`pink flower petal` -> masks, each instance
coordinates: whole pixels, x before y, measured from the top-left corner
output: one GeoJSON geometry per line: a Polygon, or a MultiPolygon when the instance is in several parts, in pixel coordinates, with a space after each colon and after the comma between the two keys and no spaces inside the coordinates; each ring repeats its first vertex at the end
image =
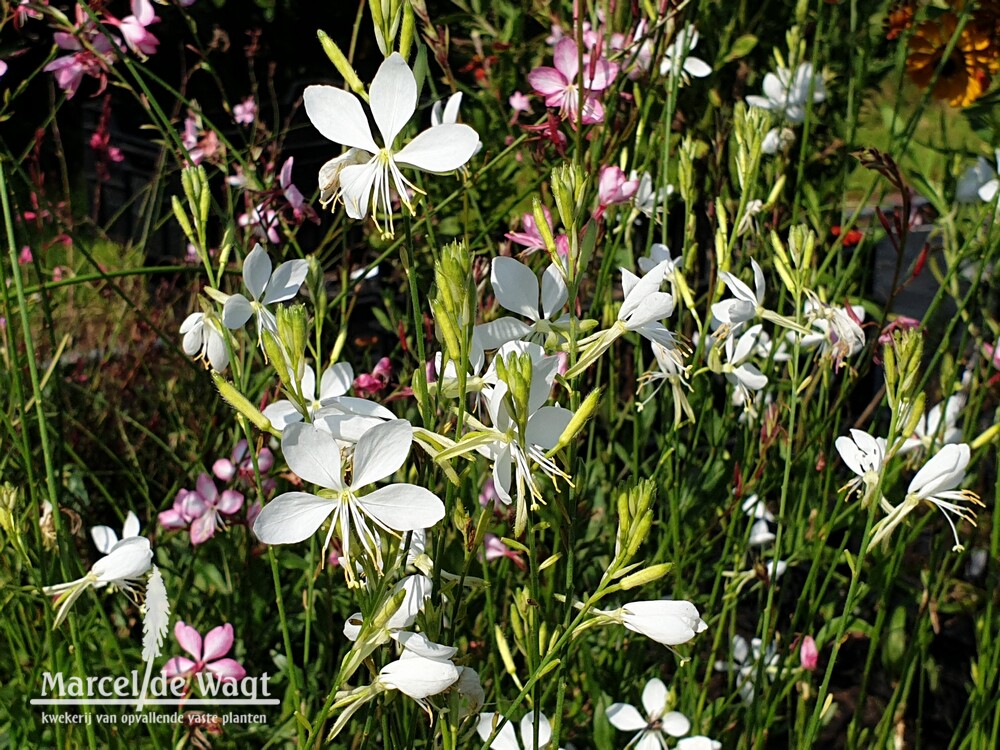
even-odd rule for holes
{"type": "Polygon", "coordinates": [[[185,623],[179,619],[175,625],[174,632],[175,637],[180,646],[197,660],[201,660],[202,650],[202,638],[198,631],[194,628],[185,624],[185,623]]]}
{"type": "Polygon", "coordinates": [[[186,676],[191,673],[197,663],[184,657],[172,657],[166,664],[163,669],[163,674],[170,678],[181,677],[186,676]]]}
{"type": "Polygon", "coordinates": [[[246,676],[246,670],[237,662],[230,658],[226,658],[206,664],[206,669],[214,674],[218,675],[225,681],[232,681],[239,680],[246,676]]]}
{"type": "Polygon", "coordinates": [[[216,660],[228,653],[232,646],[234,641],[234,632],[231,624],[226,623],[213,629],[206,634],[203,655],[203,660],[207,662],[216,660]]]}
{"type": "Polygon", "coordinates": [[[559,73],[561,73],[565,81],[572,82],[579,72],[579,52],[576,44],[571,38],[562,38],[555,46],[553,53],[554,66],[559,73]]]}
{"type": "Polygon", "coordinates": [[[191,544],[196,546],[207,541],[214,535],[217,525],[218,515],[216,509],[210,509],[191,523],[190,534],[191,544]]]}
{"type": "Polygon", "coordinates": [[[230,515],[236,513],[242,506],[244,501],[244,497],[240,492],[233,490],[227,490],[222,493],[219,503],[217,507],[219,512],[225,514],[230,515]]]}
{"type": "Polygon", "coordinates": [[[569,84],[564,76],[556,69],[549,67],[540,67],[531,71],[528,75],[528,81],[537,93],[547,97],[554,96],[561,96],[569,84]]]}

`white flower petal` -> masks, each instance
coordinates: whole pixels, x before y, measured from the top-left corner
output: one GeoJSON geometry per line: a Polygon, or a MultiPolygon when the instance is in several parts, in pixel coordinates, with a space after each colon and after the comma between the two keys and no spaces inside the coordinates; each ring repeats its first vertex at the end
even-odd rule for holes
{"type": "Polygon", "coordinates": [[[110,527],[102,525],[91,528],[91,537],[97,549],[103,554],[108,554],[118,541],[117,533],[110,527]]]}
{"type": "Polygon", "coordinates": [[[465,124],[444,124],[423,131],[392,157],[397,164],[408,165],[423,171],[438,173],[450,172],[466,164],[473,155],[479,142],[479,137],[475,130],[465,124]]]}
{"type": "Polygon", "coordinates": [[[534,713],[528,713],[522,719],[520,723],[520,733],[523,746],[527,750],[538,750],[542,748],[546,748],[551,738],[551,726],[547,718],[544,714],[540,714],[538,726],[538,740],[537,745],[534,741],[534,713]]]}
{"type": "Polygon", "coordinates": [[[400,608],[387,620],[386,627],[391,630],[397,630],[409,627],[413,624],[417,616],[423,609],[425,602],[430,598],[433,588],[433,582],[426,576],[418,574],[407,576],[393,587],[392,596],[403,590],[407,591],[400,608]]]}
{"type": "Polygon", "coordinates": [[[551,319],[561,310],[568,300],[568,289],[559,268],[554,264],[550,264],[545,270],[542,277],[541,294],[541,305],[544,318],[551,319]]]}
{"type": "Polygon", "coordinates": [[[966,468],[971,458],[970,447],[966,444],[951,444],[945,446],[926,463],[914,477],[908,488],[908,493],[917,495],[923,498],[928,498],[939,492],[955,489],[964,478],[966,468]]]}
{"type": "Polygon", "coordinates": [[[318,429],[310,424],[297,423],[289,425],[284,429],[281,442],[286,461],[290,469],[305,481],[330,489],[337,490],[343,489],[340,450],[334,438],[328,433],[318,429]]]}
{"type": "Polygon", "coordinates": [[[123,526],[122,539],[138,536],[141,528],[139,520],[135,513],[129,509],[123,526]]]}
{"type": "Polygon", "coordinates": [[[397,531],[408,531],[432,527],[444,517],[444,505],[436,495],[427,489],[409,484],[401,483],[386,486],[359,498],[358,501],[364,511],[376,519],[388,528],[397,531]]]}
{"type": "Polygon", "coordinates": [[[668,692],[665,684],[658,678],[652,678],[645,685],[642,695],[642,705],[648,717],[657,717],[662,716],[666,703],[668,692]]]}
{"type": "Polygon", "coordinates": [[[241,294],[234,294],[227,299],[223,306],[222,321],[227,328],[236,329],[243,327],[253,314],[253,309],[250,302],[241,294]]]}
{"type": "Polygon", "coordinates": [[[394,639],[403,646],[407,651],[423,658],[441,661],[450,661],[458,651],[457,647],[446,646],[430,641],[423,633],[407,632],[399,632],[394,639]]]}
{"type": "Polygon", "coordinates": [[[497,301],[506,309],[534,320],[538,320],[539,286],[535,274],[524,264],[513,258],[501,256],[493,259],[491,271],[491,283],[497,301]]]}
{"type": "Polygon", "coordinates": [[[532,328],[516,318],[510,317],[505,317],[475,326],[474,335],[482,349],[487,350],[497,349],[512,341],[520,340],[531,333],[532,328]]]}
{"type": "Polygon", "coordinates": [[[262,246],[258,242],[244,260],[243,269],[244,283],[254,300],[260,300],[266,286],[271,276],[272,268],[271,260],[262,246]]]}
{"type": "Polygon", "coordinates": [[[412,425],[406,420],[399,419],[380,424],[367,431],[359,440],[355,449],[353,477],[351,484],[352,489],[358,489],[390,476],[402,466],[409,453],[412,442],[412,425]]]}
{"type": "Polygon", "coordinates": [[[284,301],[289,299],[297,294],[308,273],[308,264],[306,260],[300,259],[294,259],[281,264],[274,272],[268,283],[263,303],[268,304],[284,301]]]}
{"type": "Polygon", "coordinates": [[[365,163],[347,166],[340,173],[341,194],[347,214],[350,218],[358,220],[364,219],[368,215],[372,194],[373,186],[383,171],[376,157],[365,163]]]}
{"type": "Polygon", "coordinates": [[[152,560],[152,552],[149,540],[144,537],[132,537],[119,541],[106,556],[98,560],[91,568],[91,572],[97,576],[97,583],[104,584],[121,581],[133,580],[143,575],[149,570],[152,560]]]}
{"type": "Polygon", "coordinates": [[[313,125],[323,136],[336,143],[361,149],[372,154],[378,153],[379,149],[373,139],[366,115],[358,98],[352,94],[332,86],[322,86],[315,85],[306,87],[303,97],[306,113],[313,125]]]}
{"type": "Polygon", "coordinates": [[[607,708],[606,713],[607,718],[612,725],[617,729],[621,731],[637,731],[644,730],[647,726],[647,721],[634,706],[623,703],[615,703],[607,708]]]}
{"type": "Polygon", "coordinates": [[[545,406],[537,410],[528,420],[525,437],[525,441],[529,444],[537,445],[547,450],[553,448],[573,417],[573,412],[564,408],[555,406],[545,406]]]}
{"type": "MultiPolygon", "coordinates": [[[[512,723],[507,721],[503,726],[489,746],[493,750],[521,750],[517,740],[512,723]]],[[[488,712],[480,714],[477,732],[482,740],[486,741],[493,732],[494,724],[498,724],[504,718],[499,714],[488,712]]]]}
{"type": "Polygon", "coordinates": [[[262,509],[255,520],[253,528],[255,535],[265,544],[288,544],[302,542],[316,532],[337,506],[336,501],[301,492],[289,492],[278,496],[262,509]]]}
{"type": "Polygon", "coordinates": [[[343,396],[351,387],[354,377],[353,369],[349,363],[343,362],[338,362],[327,368],[323,373],[320,386],[319,397],[321,402],[325,399],[343,396]]]}
{"type": "Polygon", "coordinates": [[[296,406],[289,400],[283,399],[268,405],[263,411],[264,416],[268,418],[276,429],[283,431],[289,424],[303,421],[303,416],[296,406]]]}
{"type": "Polygon", "coordinates": [[[690,729],[690,721],[682,713],[675,711],[671,711],[662,716],[662,730],[667,734],[673,737],[680,737],[688,733],[690,729]]]}
{"type": "Polygon", "coordinates": [[[384,147],[390,150],[396,137],[415,112],[417,100],[417,89],[415,77],[402,56],[394,51],[380,66],[369,88],[369,101],[373,117],[383,139],[384,147]]]}

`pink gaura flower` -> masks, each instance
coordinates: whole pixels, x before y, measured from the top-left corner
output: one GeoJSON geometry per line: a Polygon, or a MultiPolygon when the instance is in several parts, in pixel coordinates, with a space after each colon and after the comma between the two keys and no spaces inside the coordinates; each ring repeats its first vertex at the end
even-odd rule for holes
{"type": "Polygon", "coordinates": [[[292,221],[299,225],[303,220],[308,219],[318,223],[319,219],[314,209],[306,202],[302,193],[292,182],[292,172],[294,157],[289,157],[283,164],[279,176],[279,187],[292,212],[292,221]]]}
{"type": "Polygon", "coordinates": [[[272,245],[280,244],[281,238],[279,231],[279,217],[277,211],[261,204],[256,206],[249,212],[241,215],[238,220],[238,224],[242,227],[249,227],[262,239],[266,238],[272,245]]]}
{"type": "Polygon", "coordinates": [[[189,679],[201,672],[210,672],[225,681],[239,680],[246,676],[245,668],[232,658],[223,658],[232,648],[234,640],[234,631],[229,623],[214,628],[205,635],[204,640],[196,629],[187,625],[182,621],[177,621],[173,631],[178,644],[195,659],[180,656],[171,658],[163,668],[163,674],[169,678],[183,677],[189,679]]]}
{"type": "Polygon", "coordinates": [[[599,207],[595,214],[595,218],[600,218],[608,206],[628,202],[636,195],[639,185],[639,179],[628,179],[623,171],[618,166],[606,166],[601,169],[598,188],[599,207]]]}
{"type": "Polygon", "coordinates": [[[233,109],[233,118],[236,123],[242,125],[249,126],[255,121],[257,109],[256,104],[253,97],[247,97],[240,103],[235,105],[233,109]]]}
{"type": "Polygon", "coordinates": [[[487,562],[505,558],[509,559],[522,571],[526,569],[526,564],[522,557],[520,552],[509,547],[497,536],[491,533],[487,533],[484,537],[484,555],[487,562]]]}
{"type": "Polygon", "coordinates": [[[155,54],[159,41],[146,27],[161,20],[155,15],[154,9],[150,0],[132,0],[131,5],[132,14],[120,20],[108,17],[107,22],[112,25],[117,26],[129,48],[138,55],[143,57],[155,54]]]}
{"type": "Polygon", "coordinates": [[[371,373],[362,373],[353,380],[353,388],[356,395],[362,398],[369,398],[375,395],[386,387],[392,375],[392,369],[391,360],[387,357],[383,357],[376,364],[371,373]]]}
{"type": "Polygon", "coordinates": [[[229,490],[219,493],[214,481],[208,474],[202,473],[198,478],[195,491],[182,489],[175,498],[173,508],[160,513],[158,517],[160,524],[168,529],[190,528],[191,545],[199,545],[211,538],[223,521],[222,515],[232,515],[239,511],[244,502],[244,496],[236,490],[229,490]]]}
{"type": "Polygon", "coordinates": [[[74,33],[55,32],[54,41],[58,47],[71,53],[49,62],[42,70],[54,73],[57,85],[66,93],[67,100],[74,96],[84,76],[95,77],[99,83],[98,94],[104,91],[107,84],[107,72],[112,62],[110,54],[114,46],[110,38],[98,30],[90,20],[79,4],[76,9],[76,21],[74,33]],[[81,42],[79,37],[85,38],[88,43],[87,47],[81,42]]]}
{"type": "Polygon", "coordinates": [[[544,97],[547,106],[558,109],[562,117],[576,123],[582,95],[583,100],[582,119],[583,124],[593,124],[602,122],[604,118],[604,109],[598,97],[613,82],[619,66],[593,54],[581,72],[579,50],[573,39],[563,38],[555,46],[553,54],[554,67],[537,67],[529,73],[528,80],[536,92],[544,97]]]}
{"type": "MultiPolygon", "coordinates": [[[[525,248],[526,254],[545,249],[545,243],[539,230],[533,212],[522,214],[521,223],[523,229],[519,232],[508,232],[505,237],[516,244],[525,248]]],[[[554,236],[557,252],[563,257],[568,256],[569,242],[568,237],[564,232],[554,236]]],[[[546,206],[542,207],[550,233],[554,234],[553,222],[551,212],[546,206]]]]}
{"type": "MultiPolygon", "coordinates": [[[[241,439],[236,445],[229,458],[220,458],[212,465],[212,472],[220,480],[226,482],[232,481],[234,478],[248,485],[252,485],[255,481],[253,460],[248,451],[248,445],[246,439],[241,439]]],[[[268,473],[274,464],[274,458],[271,450],[264,445],[257,456],[257,465],[262,476],[268,473]]]]}

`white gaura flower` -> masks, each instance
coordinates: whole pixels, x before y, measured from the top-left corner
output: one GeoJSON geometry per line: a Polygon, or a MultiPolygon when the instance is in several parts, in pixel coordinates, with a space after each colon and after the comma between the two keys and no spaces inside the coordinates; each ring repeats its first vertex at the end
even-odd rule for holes
{"type": "Polygon", "coordinates": [[[733,294],[733,298],[723,300],[712,305],[712,313],[715,318],[733,328],[743,323],[755,319],[762,309],[762,305],[765,292],[765,280],[762,270],[755,260],[751,259],[754,276],[754,290],[734,275],[727,272],[720,272],[719,277],[733,294]]]}
{"type": "Polygon", "coordinates": [[[647,273],[661,263],[666,263],[664,274],[664,278],[669,282],[673,283],[675,272],[683,265],[683,258],[679,256],[673,259],[669,247],[661,243],[653,243],[650,249],[650,256],[638,258],[638,267],[643,274],[647,273]]]}
{"type": "Polygon", "coordinates": [[[331,86],[308,86],[304,93],[304,105],[309,119],[321,134],[330,140],[356,150],[349,158],[345,155],[327,163],[321,171],[321,190],[335,192],[335,197],[343,200],[348,215],[355,219],[364,219],[370,211],[381,233],[387,237],[393,236],[391,190],[395,190],[401,202],[412,212],[408,190],[421,191],[400,172],[401,165],[432,173],[450,172],[464,166],[474,154],[479,138],[475,130],[464,124],[442,124],[424,131],[402,148],[395,149],[395,140],[416,110],[417,88],[414,76],[401,54],[393,53],[382,63],[369,88],[369,105],[382,140],[381,147],[376,143],[360,100],[355,95],[331,86]],[[377,215],[381,211],[388,216],[385,225],[378,225],[377,215]],[[330,185],[331,174],[335,176],[337,185],[330,185]]]}
{"type": "MultiPolygon", "coordinates": [[[[99,525],[92,528],[90,533],[96,547],[103,554],[109,554],[112,549],[119,541],[118,535],[111,527],[99,525]]],[[[140,531],[140,522],[134,512],[130,510],[127,514],[122,531],[122,539],[137,537],[140,531]]]]}
{"type": "Polygon", "coordinates": [[[532,270],[514,258],[500,256],[493,259],[491,271],[491,284],[498,303],[506,310],[522,315],[531,321],[530,325],[511,317],[504,317],[476,326],[475,334],[484,350],[496,349],[508,342],[535,336],[546,337],[556,332],[554,327],[568,319],[568,314],[556,321],[556,317],[566,304],[568,297],[568,291],[561,272],[555,264],[550,264],[543,273],[541,286],[532,270]]]}
{"type": "Polygon", "coordinates": [[[640,173],[633,169],[628,176],[630,180],[639,180],[639,184],[632,202],[638,211],[648,217],[653,218],[655,213],[659,217],[664,212],[667,199],[674,193],[674,185],[668,184],[661,188],[654,187],[652,175],[646,172],[640,173]]]}
{"type": "Polygon", "coordinates": [[[825,86],[821,76],[814,75],[812,63],[800,63],[793,72],[785,68],[779,68],[777,72],[766,74],[763,83],[763,96],[752,95],[745,97],[750,106],[762,108],[769,111],[793,124],[799,124],[805,120],[806,108],[812,92],[812,101],[817,103],[825,100],[826,94],[825,86]]]}
{"type": "Polygon", "coordinates": [[[450,661],[424,657],[407,650],[401,658],[384,666],[378,674],[378,682],[386,688],[397,690],[423,705],[426,698],[440,693],[446,690],[458,681],[460,674],[459,668],[450,661]]]}
{"type": "Polygon", "coordinates": [[[730,661],[716,661],[715,671],[736,672],[736,681],[737,687],[745,703],[752,703],[755,692],[754,682],[757,677],[758,669],[762,667],[764,674],[769,680],[773,680],[780,662],[780,656],[777,649],[777,644],[773,642],[763,651],[761,638],[753,638],[749,644],[743,636],[735,635],[732,640],[732,657],[730,661]]]}
{"type": "Polygon", "coordinates": [[[669,647],[685,643],[707,629],[707,624],[701,619],[698,611],[694,604],[688,601],[670,600],[644,600],[630,603],[616,610],[611,611],[595,610],[595,614],[604,622],[617,622],[631,630],[669,647]]]}
{"type": "Polygon", "coordinates": [[[132,536],[116,543],[105,556],[94,563],[87,575],[74,581],[42,588],[42,592],[47,596],[56,596],[57,615],[54,624],[54,628],[59,626],[78,597],[90,587],[108,586],[125,591],[130,594],[134,593],[134,584],[138,583],[150,569],[152,561],[152,552],[149,540],[144,537],[132,536]]]}
{"type": "MultiPolygon", "coordinates": [[[[492,750],[544,750],[549,747],[552,735],[550,722],[545,715],[541,714],[537,729],[538,737],[537,745],[535,741],[534,714],[529,712],[521,719],[519,728],[520,744],[512,723],[507,720],[488,747],[492,750]]],[[[485,742],[493,732],[495,727],[505,718],[501,715],[496,713],[488,712],[480,714],[477,731],[481,739],[485,742]]]]}
{"type": "Polygon", "coordinates": [[[694,50],[697,45],[699,37],[694,25],[689,24],[679,33],[665,52],[660,65],[660,75],[680,76],[684,83],[689,82],[689,77],[702,78],[711,74],[712,68],[704,61],[698,58],[690,56],[690,52],[694,50]]]}
{"type": "Polygon", "coordinates": [[[742,503],[741,508],[752,520],[748,545],[752,546],[758,546],[762,547],[773,542],[776,537],[770,528],[770,524],[775,523],[775,518],[768,509],[764,501],[755,494],[750,496],[742,503]]]}
{"type": "Polygon", "coordinates": [[[950,444],[958,443],[962,435],[962,430],[956,426],[957,419],[965,403],[965,396],[961,394],[956,394],[937,404],[921,416],[911,437],[906,438],[898,450],[899,454],[904,454],[921,450],[931,450],[937,447],[950,444]]]}
{"type": "Polygon", "coordinates": [[[787,127],[776,127],[771,129],[766,133],[761,145],[761,151],[766,154],[771,155],[784,151],[794,144],[796,139],[795,132],[791,129],[787,127]]]}
{"type": "Polygon", "coordinates": [[[366,554],[378,569],[382,569],[380,532],[399,536],[404,532],[431,527],[444,517],[444,505],[438,497],[425,488],[403,483],[388,485],[364,495],[358,494],[361,489],[392,475],[404,464],[412,443],[412,426],[405,420],[395,420],[374,426],[361,436],[355,448],[350,482],[345,482],[339,445],[332,435],[311,425],[299,423],[289,425],[282,434],[282,450],[290,469],[304,480],[320,487],[320,493],[290,492],[280,495],[263,508],[254,523],[254,533],[266,544],[284,544],[301,542],[317,531],[332,513],[330,528],[323,545],[324,553],[335,531],[343,544],[343,568],[350,582],[354,582],[354,561],[351,555],[352,531],[366,554]]]}
{"type": "Polygon", "coordinates": [[[221,325],[217,318],[212,314],[197,312],[189,315],[182,323],[180,331],[183,337],[182,342],[182,348],[186,355],[200,359],[207,362],[214,371],[222,372],[229,364],[229,354],[221,325]]]}
{"type": "Polygon", "coordinates": [[[808,348],[820,346],[823,353],[831,357],[837,369],[843,366],[844,360],[856,354],[864,347],[866,339],[864,330],[859,323],[865,320],[866,312],[862,306],[839,307],[828,305],[814,298],[807,301],[804,307],[807,324],[814,333],[802,334],[795,331],[789,331],[786,336],[790,344],[798,337],[801,347],[808,348]]]}
{"type": "Polygon", "coordinates": [[[863,499],[867,498],[877,485],[886,460],[887,444],[884,438],[876,438],[863,431],[851,428],[850,437],[842,436],[837,438],[835,446],[842,459],[856,476],[842,488],[848,490],[847,497],[864,487],[863,499]]]}
{"type": "Polygon", "coordinates": [[[755,365],[748,361],[754,353],[762,333],[762,326],[758,324],[748,329],[737,341],[732,337],[726,338],[724,347],[727,359],[727,363],[723,365],[723,372],[727,380],[738,390],[742,392],[742,402],[749,407],[753,405],[753,401],[750,395],[750,391],[759,391],[767,385],[768,379],[755,365]]]}
{"type": "Polygon", "coordinates": [[[959,540],[956,526],[952,517],[967,521],[975,527],[975,510],[956,503],[965,502],[980,506],[984,506],[978,495],[971,491],[957,489],[964,480],[971,453],[969,444],[946,445],[921,468],[911,481],[904,501],[877,524],[869,548],[873,547],[885,539],[899,523],[924,500],[941,510],[951,528],[955,540],[954,551],[961,551],[963,547],[959,540]]]}
{"type": "Polygon", "coordinates": [[[274,313],[267,309],[267,305],[285,301],[294,297],[305,280],[308,272],[308,262],[302,259],[296,259],[284,262],[272,272],[272,264],[267,252],[258,243],[243,261],[243,279],[252,301],[241,294],[232,295],[225,302],[223,308],[223,323],[230,329],[241,328],[256,313],[257,318],[258,340],[264,330],[277,332],[277,323],[274,313]]]}
{"type": "Polygon", "coordinates": [[[985,157],[979,157],[975,165],[969,168],[959,179],[956,189],[956,201],[963,203],[973,203],[978,201],[991,202],[1000,188],[1000,148],[995,151],[996,164],[995,168],[985,157]]]}
{"type": "Polygon", "coordinates": [[[690,731],[690,722],[682,713],[675,711],[667,711],[668,691],[661,679],[653,678],[646,683],[642,696],[643,713],[631,704],[615,703],[606,709],[606,715],[612,726],[621,731],[638,732],[628,744],[636,750],[661,750],[667,746],[667,737],[680,738],[690,731]]]}

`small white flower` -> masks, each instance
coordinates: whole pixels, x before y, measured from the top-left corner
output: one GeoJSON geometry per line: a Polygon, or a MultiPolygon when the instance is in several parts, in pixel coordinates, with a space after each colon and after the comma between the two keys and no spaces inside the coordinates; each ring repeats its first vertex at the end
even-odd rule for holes
{"type": "MultiPolygon", "coordinates": [[[[319,391],[317,394],[315,371],[311,365],[304,366],[300,382],[301,394],[306,403],[308,414],[312,420],[320,409],[331,404],[333,400],[345,395],[350,389],[354,379],[353,369],[349,363],[335,363],[324,371],[320,381],[319,391]]],[[[262,412],[280,432],[289,424],[302,421],[304,417],[297,403],[284,399],[269,404],[262,412]]]]}
{"type": "Polygon", "coordinates": [[[648,173],[640,173],[632,169],[629,176],[630,180],[640,179],[636,193],[633,198],[634,205],[638,211],[651,218],[656,214],[660,215],[664,212],[667,199],[674,193],[674,187],[669,184],[661,188],[654,188],[652,176],[648,173]]]}
{"type": "Polygon", "coordinates": [[[754,290],[734,275],[727,272],[720,272],[719,277],[733,294],[733,298],[725,299],[712,305],[712,313],[715,318],[723,323],[728,324],[731,328],[754,319],[759,313],[761,309],[765,292],[765,280],[762,270],[755,260],[751,259],[754,276],[754,290]]]}
{"type": "Polygon", "coordinates": [[[554,326],[568,319],[568,315],[556,321],[556,317],[567,303],[568,291],[562,273],[555,264],[550,264],[543,273],[541,286],[533,271],[515,258],[500,256],[493,259],[491,271],[491,284],[498,303],[507,310],[520,314],[531,321],[530,325],[511,317],[504,317],[475,327],[475,335],[484,350],[495,349],[510,341],[521,340],[534,336],[547,336],[554,331],[554,326]]]}
{"type": "Polygon", "coordinates": [[[667,737],[680,738],[690,731],[691,723],[682,713],[675,711],[667,711],[668,690],[662,680],[654,678],[647,682],[642,694],[642,703],[644,714],[632,705],[623,703],[614,703],[606,709],[606,715],[612,726],[621,731],[638,732],[628,744],[636,750],[659,750],[666,747],[667,737]]]}
{"type": "Polygon", "coordinates": [[[412,443],[412,426],[405,420],[395,420],[374,426],[361,436],[355,448],[350,483],[345,483],[339,445],[331,434],[307,424],[295,423],[287,426],[282,435],[282,450],[290,469],[304,480],[321,487],[320,494],[290,492],[280,495],[263,508],[254,524],[254,533],[266,544],[284,544],[301,542],[317,531],[328,517],[333,516],[323,547],[324,552],[336,530],[343,545],[343,568],[350,582],[354,579],[354,562],[351,556],[352,529],[363,549],[378,568],[382,568],[380,531],[398,536],[403,532],[431,527],[444,517],[444,505],[438,497],[425,488],[403,483],[389,485],[359,496],[360,489],[393,475],[405,462],[412,443]]]}
{"type": "Polygon", "coordinates": [[[762,333],[762,326],[758,324],[748,329],[737,341],[734,337],[727,337],[724,346],[727,362],[723,367],[723,372],[727,380],[738,390],[742,392],[744,404],[752,405],[753,401],[749,394],[750,391],[759,391],[767,385],[768,379],[756,366],[748,361],[757,347],[759,339],[762,333]]]}
{"type": "Polygon", "coordinates": [[[812,102],[822,102],[826,97],[825,86],[821,76],[814,75],[811,63],[801,63],[795,70],[794,74],[786,68],[779,68],[777,72],[766,74],[763,84],[764,96],[751,95],[746,97],[747,103],[751,106],[768,110],[794,124],[802,123],[805,119],[806,107],[812,91],[812,102]]]}
{"type": "Polygon", "coordinates": [[[659,322],[672,314],[675,302],[672,295],[659,290],[668,273],[673,271],[674,266],[673,261],[665,260],[652,268],[640,278],[627,269],[621,268],[624,300],[618,314],[618,320],[627,330],[636,332],[649,340],[669,348],[675,344],[674,336],[659,322]]]}
{"type": "Polygon", "coordinates": [[[965,396],[961,394],[956,394],[937,404],[920,417],[912,436],[906,439],[897,452],[904,454],[922,449],[930,450],[936,447],[951,444],[958,443],[962,435],[962,430],[956,426],[957,419],[965,403],[965,396]]]}
{"type": "Polygon", "coordinates": [[[737,635],[732,638],[732,656],[729,662],[719,661],[715,662],[715,671],[737,672],[736,682],[737,687],[744,701],[748,704],[753,702],[755,691],[754,682],[757,678],[758,671],[760,662],[767,678],[773,680],[780,662],[780,656],[778,652],[776,643],[772,642],[766,650],[762,650],[762,640],[754,637],[749,644],[742,636],[737,635]]]}
{"type": "Polygon", "coordinates": [[[228,366],[229,360],[229,355],[221,325],[215,317],[201,312],[191,313],[182,323],[179,332],[183,335],[182,348],[186,355],[207,361],[213,370],[220,372],[228,366]]]}
{"type": "Polygon", "coordinates": [[[474,154],[479,138],[475,130],[464,124],[442,124],[424,131],[402,148],[395,149],[395,141],[416,110],[417,88],[414,75],[401,55],[394,52],[382,63],[369,88],[369,102],[372,115],[382,139],[382,146],[377,145],[360,100],[355,95],[332,86],[308,86],[304,93],[304,105],[309,119],[321,134],[330,140],[356,150],[345,165],[346,154],[328,163],[321,171],[321,185],[326,193],[332,192],[343,201],[348,215],[354,219],[364,219],[370,211],[377,225],[377,214],[380,210],[388,215],[386,225],[378,227],[384,236],[393,236],[391,189],[395,191],[402,203],[412,211],[408,190],[420,190],[402,175],[399,166],[406,166],[432,173],[451,172],[465,165],[474,154]],[[331,173],[336,177],[335,184],[331,184],[331,173]]]}
{"type": "Polygon", "coordinates": [[[258,243],[244,260],[243,269],[244,283],[253,300],[249,300],[242,294],[231,295],[225,302],[223,308],[223,323],[230,329],[241,328],[256,313],[259,339],[263,330],[278,331],[275,315],[267,309],[267,305],[285,301],[295,296],[307,276],[308,264],[306,260],[296,259],[284,262],[272,273],[272,264],[267,252],[258,243]]]}
{"type": "Polygon", "coordinates": [[[887,447],[885,438],[875,438],[865,432],[852,428],[850,431],[851,437],[841,436],[835,442],[836,449],[845,463],[856,476],[843,489],[848,489],[848,497],[863,487],[865,496],[874,489],[877,484],[885,462],[887,447]]]}
{"type": "MultiPolygon", "coordinates": [[[[502,728],[489,746],[493,750],[540,750],[544,750],[548,747],[551,740],[551,726],[545,715],[541,713],[538,728],[538,744],[534,742],[535,732],[533,714],[529,712],[522,719],[520,723],[520,744],[517,739],[512,723],[508,721],[502,728]]],[[[489,738],[497,724],[504,718],[500,715],[491,712],[480,714],[477,731],[481,739],[485,741],[489,738]]]]}
{"type": "Polygon", "coordinates": [[[977,494],[967,490],[956,490],[964,480],[968,464],[971,458],[970,447],[965,443],[956,445],[946,445],[926,463],[914,477],[908,488],[907,500],[913,502],[923,500],[935,505],[942,511],[952,530],[956,549],[961,549],[956,527],[951,515],[975,525],[975,512],[969,508],[955,504],[964,501],[983,506],[977,494]]]}
{"type": "Polygon", "coordinates": [[[695,27],[689,24],[677,35],[675,39],[665,52],[660,65],[660,75],[680,76],[683,82],[688,82],[688,77],[702,78],[711,74],[712,68],[704,61],[698,58],[690,56],[690,52],[694,50],[697,45],[699,37],[695,27]]]}
{"type": "Polygon", "coordinates": [[[795,132],[787,127],[776,127],[771,129],[766,133],[761,145],[761,151],[766,154],[771,155],[784,151],[794,144],[796,139],[795,132]]]}
{"type": "Polygon", "coordinates": [[[149,540],[144,537],[132,536],[117,542],[106,555],[94,563],[87,575],[74,581],[42,588],[42,592],[47,596],[56,596],[57,615],[53,627],[58,627],[77,598],[90,587],[107,586],[134,594],[134,585],[140,581],[150,569],[152,562],[152,552],[149,540]]]}
{"type": "Polygon", "coordinates": [[[408,651],[404,656],[382,668],[378,674],[378,682],[388,688],[397,690],[420,703],[430,696],[436,695],[446,690],[459,680],[459,669],[452,662],[424,657],[408,651]]]}

